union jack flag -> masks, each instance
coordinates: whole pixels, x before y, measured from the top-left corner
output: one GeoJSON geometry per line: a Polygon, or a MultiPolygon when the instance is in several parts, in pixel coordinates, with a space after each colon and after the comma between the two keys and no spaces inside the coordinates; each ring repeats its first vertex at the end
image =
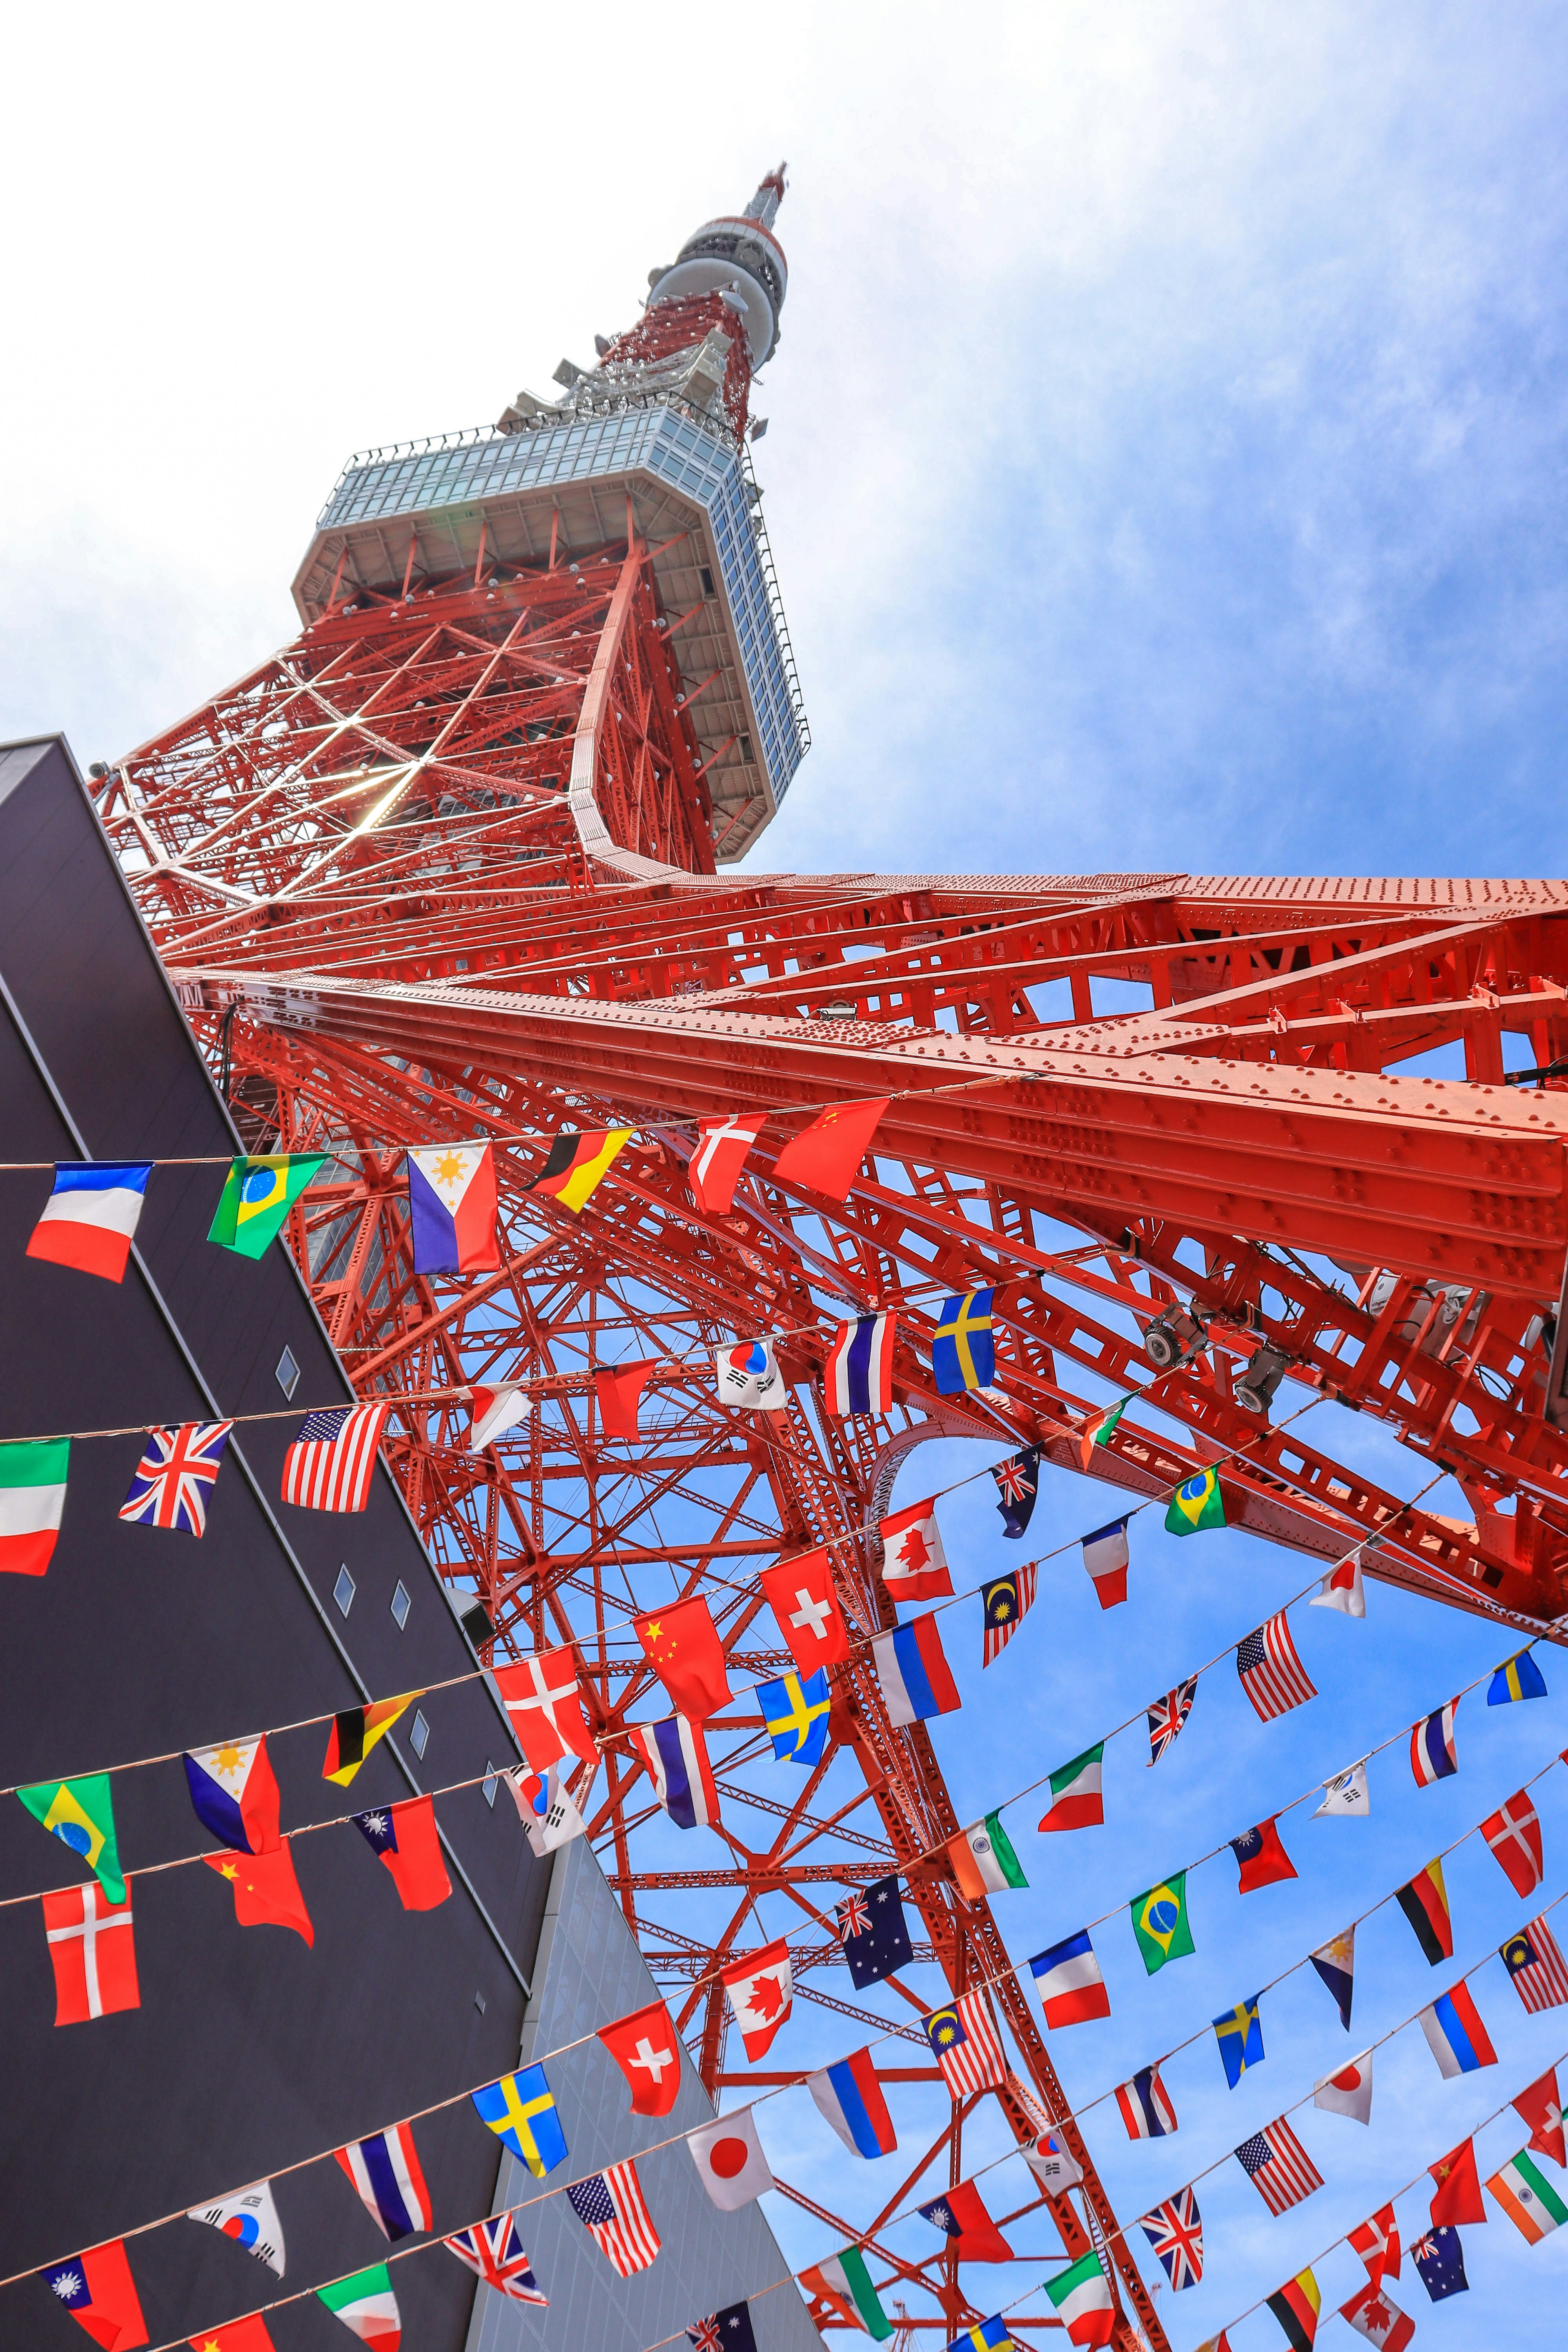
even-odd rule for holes
{"type": "Polygon", "coordinates": [[[215,1484],[233,1423],[227,1420],[213,1423],[195,1423],[152,1431],[119,1517],[123,1521],[137,1522],[201,1537],[205,1531],[206,1491],[215,1484]]]}
{"type": "Polygon", "coordinates": [[[836,1906],[839,1936],[842,1943],[867,1931],[870,1925],[868,1909],[864,1895],[854,1891],[838,1902],[836,1906]]]}
{"type": "Polygon", "coordinates": [[[1140,2224],[1166,2272],[1173,2290],[1181,2290],[1200,2283],[1203,2273],[1203,2246],[1201,2215],[1191,2186],[1142,2219],[1140,2224]]]}
{"type": "Polygon", "coordinates": [[[1150,1765],[1156,1764],[1184,1727],[1198,1686],[1195,1674],[1147,1709],[1147,1720],[1151,1749],[1150,1765]]]}
{"type": "Polygon", "coordinates": [[[485,2283],[512,2301],[546,2307],[549,2298],[542,2292],[517,2231],[515,2214],[510,2210],[444,2239],[443,2243],[485,2283]]]}

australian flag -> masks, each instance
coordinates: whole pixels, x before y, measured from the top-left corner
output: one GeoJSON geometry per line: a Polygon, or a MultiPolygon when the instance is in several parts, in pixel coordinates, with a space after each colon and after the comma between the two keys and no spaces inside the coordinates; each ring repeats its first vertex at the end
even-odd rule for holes
{"type": "Polygon", "coordinates": [[[695,2352],[757,2352],[756,2340],[750,2318],[748,2302],[741,2301],[692,2324],[685,2332],[695,2352]]]}
{"type": "Polygon", "coordinates": [[[1003,1519],[1005,1537],[1021,1539],[1029,1525],[1037,1496],[1041,1453],[1039,1447],[1027,1447],[992,1467],[991,1474],[997,1488],[997,1508],[1003,1519]]]}
{"type": "Polygon", "coordinates": [[[876,1880],[836,1905],[838,1931],[855,1990],[862,1990],[890,1976],[912,1961],[912,1949],[900,1894],[897,1874],[876,1880]]]}
{"type": "Polygon", "coordinates": [[[1431,2300],[1435,2303],[1468,2289],[1458,2231],[1449,2225],[1433,2229],[1411,2248],[1412,2260],[1431,2300]]]}

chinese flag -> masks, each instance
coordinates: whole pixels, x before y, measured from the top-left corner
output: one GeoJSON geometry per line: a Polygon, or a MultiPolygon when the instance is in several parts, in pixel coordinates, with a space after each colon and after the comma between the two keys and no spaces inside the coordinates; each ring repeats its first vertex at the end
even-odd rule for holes
{"type": "Polygon", "coordinates": [[[805,1185],[838,1202],[844,1202],[890,1097],[831,1108],[782,1149],[776,1160],[775,1177],[805,1185]]]}
{"type": "Polygon", "coordinates": [[[1565,2164],[1564,2126],[1558,2091],[1555,2068],[1547,2071],[1512,2102],[1515,2110],[1531,2129],[1530,2146],[1562,2166],[1565,2164]]]}
{"type": "Polygon", "coordinates": [[[647,1658],[661,1679],[677,1712],[700,1722],[727,1703],[731,1696],[720,1639],[705,1599],[698,1595],[667,1609],[649,1612],[635,1621],[635,1630],[647,1658]]]}
{"type": "Polygon", "coordinates": [[[601,1369],[595,1373],[595,1391],[605,1436],[634,1438],[638,1434],[638,1414],[641,1393],[656,1365],[651,1360],[621,1367],[601,1369]]]}
{"type": "Polygon", "coordinates": [[[1430,2210],[1433,2228],[1486,2222],[1488,2217],[1479,2179],[1472,2141],[1468,2139],[1428,2169],[1436,2186],[1430,2210]]]}
{"type": "Polygon", "coordinates": [[[660,2118],[669,2113],[679,2094],[680,2046],[664,2002],[659,2000],[598,2031],[598,2038],[624,2073],[632,2094],[631,2114],[660,2118]]]}
{"type": "Polygon", "coordinates": [[[205,1855],[204,1861],[231,1883],[234,1892],[237,1923],[243,1926],[275,1924],[294,1929],[309,1945],[313,1945],[313,1929],[296,1876],[287,1837],[275,1851],[260,1855],[205,1855]]]}
{"type": "Polygon", "coordinates": [[[275,2352],[275,2347],[261,2314],[256,2313],[246,2317],[187,2339],[193,2352],[275,2352]]]}
{"type": "Polygon", "coordinates": [[[849,1637],[833,1590],[826,1550],[818,1549],[761,1572],[760,1586],[801,1673],[808,1675],[825,1664],[845,1661],[850,1654],[849,1637]]]}

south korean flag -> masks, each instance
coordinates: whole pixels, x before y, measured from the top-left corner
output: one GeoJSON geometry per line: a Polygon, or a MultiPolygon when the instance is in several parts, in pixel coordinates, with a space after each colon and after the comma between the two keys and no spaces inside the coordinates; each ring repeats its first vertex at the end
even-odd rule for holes
{"type": "Polygon", "coordinates": [[[786,1386],[777,1366],[771,1339],[757,1338],[721,1346],[714,1349],[717,1391],[721,1402],[748,1410],[783,1412],[787,1406],[786,1386]]]}
{"type": "Polygon", "coordinates": [[[552,1765],[544,1774],[519,1767],[502,1775],[512,1794],[531,1850],[540,1859],[585,1832],[585,1823],[571,1794],[561,1784],[559,1765],[552,1765]]]}

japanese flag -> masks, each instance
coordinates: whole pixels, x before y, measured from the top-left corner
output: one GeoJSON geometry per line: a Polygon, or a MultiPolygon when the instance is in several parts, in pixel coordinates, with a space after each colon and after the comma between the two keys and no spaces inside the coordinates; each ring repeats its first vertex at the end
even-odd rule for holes
{"type": "Polygon", "coordinates": [[[780,1938],[750,1959],[736,1964],[723,1972],[722,1980],[735,2021],[742,2032],[747,2060],[754,2063],[765,2055],[780,2028],[790,2013],[793,2002],[793,1977],[787,1944],[780,1938]]]}
{"type": "Polygon", "coordinates": [[[772,1339],[758,1338],[721,1345],[714,1349],[717,1392],[721,1402],[744,1409],[782,1412],[787,1406],[787,1389],[775,1361],[772,1339]]]}
{"type": "Polygon", "coordinates": [[[727,2115],[689,2135],[688,2143],[697,2169],[710,2200],[720,2210],[733,2210],[775,2185],[759,2140],[751,2107],[727,2115]]]}
{"type": "Polygon", "coordinates": [[[1320,2109],[1342,2114],[1364,2125],[1369,2125],[1373,2091],[1373,2053],[1370,2050],[1314,2085],[1314,2105],[1320,2109]]]}
{"type": "Polygon", "coordinates": [[[1328,1608],[1358,1619],[1365,1617],[1365,1604],[1362,1566],[1362,1549],[1358,1549],[1339,1562],[1323,1578],[1320,1593],[1312,1598],[1310,1605],[1328,1608]]]}

